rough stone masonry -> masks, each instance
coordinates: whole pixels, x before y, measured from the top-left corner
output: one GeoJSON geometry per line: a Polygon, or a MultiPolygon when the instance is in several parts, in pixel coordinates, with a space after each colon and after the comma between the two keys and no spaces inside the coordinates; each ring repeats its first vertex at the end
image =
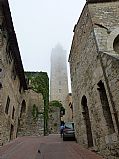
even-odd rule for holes
{"type": "Polygon", "coordinates": [[[77,23],[74,28],[74,35],[73,39],[70,53],[69,57],[71,77],[72,93],[73,99],[75,128],[76,130],[76,137],[78,142],[86,147],[91,148],[98,152],[107,157],[111,156],[111,159],[115,159],[119,158],[119,1],[117,0],[87,0],[80,17],[77,23]]]}
{"type": "Polygon", "coordinates": [[[39,94],[29,89],[28,89],[25,77],[19,50],[15,32],[14,29],[12,19],[8,2],[8,0],[0,0],[0,146],[14,139],[18,136],[29,135],[38,135],[43,135],[44,127],[44,123],[42,115],[44,112],[44,102],[42,94],[39,94]],[[42,114],[38,116],[38,119],[34,121],[33,118],[32,114],[33,106],[36,105],[36,107],[39,111],[42,114]]]}

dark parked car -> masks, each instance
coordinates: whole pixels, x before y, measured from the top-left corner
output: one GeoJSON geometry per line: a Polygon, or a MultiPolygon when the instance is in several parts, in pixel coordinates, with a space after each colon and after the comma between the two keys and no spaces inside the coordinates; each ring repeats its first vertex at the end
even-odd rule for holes
{"type": "Polygon", "coordinates": [[[63,131],[63,141],[71,139],[70,140],[72,139],[75,140],[75,134],[74,127],[74,123],[72,122],[68,122],[66,123],[65,123],[63,131]]]}

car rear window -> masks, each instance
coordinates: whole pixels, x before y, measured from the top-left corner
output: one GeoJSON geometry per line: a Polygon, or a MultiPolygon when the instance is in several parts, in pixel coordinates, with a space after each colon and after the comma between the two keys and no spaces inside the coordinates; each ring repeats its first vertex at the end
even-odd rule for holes
{"type": "Polygon", "coordinates": [[[74,123],[65,123],[65,128],[75,129],[74,128],[74,123]]]}

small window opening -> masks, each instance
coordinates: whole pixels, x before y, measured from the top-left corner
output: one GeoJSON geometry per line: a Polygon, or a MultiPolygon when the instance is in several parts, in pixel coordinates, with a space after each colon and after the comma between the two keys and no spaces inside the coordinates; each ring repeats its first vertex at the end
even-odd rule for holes
{"type": "Polygon", "coordinates": [[[59,93],[61,93],[61,89],[59,89],[59,93]]]}
{"type": "Polygon", "coordinates": [[[0,89],[2,89],[2,83],[0,83],[0,89]]]}
{"type": "Polygon", "coordinates": [[[15,111],[15,109],[13,105],[12,117],[12,119],[14,119],[15,111]]]}
{"type": "Polygon", "coordinates": [[[8,114],[10,102],[10,99],[8,95],[6,106],[5,111],[6,114],[8,114]]]}
{"type": "Polygon", "coordinates": [[[26,110],[26,104],[25,100],[23,100],[21,108],[20,117],[21,119],[24,114],[25,114],[26,110]]]}
{"type": "Polygon", "coordinates": [[[0,67],[0,72],[2,72],[2,69],[0,67]]]}

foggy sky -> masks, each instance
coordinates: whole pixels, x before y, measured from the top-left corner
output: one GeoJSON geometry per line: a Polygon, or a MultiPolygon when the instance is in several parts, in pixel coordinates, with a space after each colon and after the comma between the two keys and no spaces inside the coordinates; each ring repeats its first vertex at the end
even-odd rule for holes
{"type": "Polygon", "coordinates": [[[12,17],[17,38],[22,59],[23,65],[25,71],[46,71],[49,75],[50,69],[50,56],[52,49],[53,48],[54,48],[57,43],[60,43],[67,52],[67,61],[70,50],[73,33],[73,29],[78,20],[83,7],[85,3],[85,0],[9,0],[10,7],[11,9],[12,17]]]}

